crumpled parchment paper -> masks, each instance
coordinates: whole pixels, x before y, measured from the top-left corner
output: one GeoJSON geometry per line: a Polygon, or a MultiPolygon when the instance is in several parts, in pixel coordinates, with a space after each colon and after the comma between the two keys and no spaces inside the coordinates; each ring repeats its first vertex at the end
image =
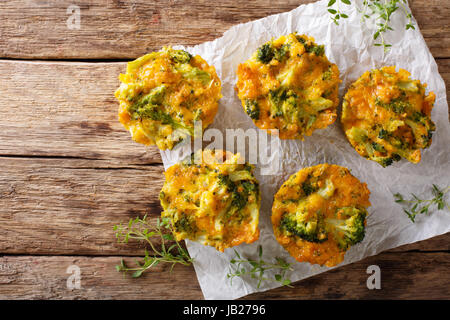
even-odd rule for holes
{"type": "MultiPolygon", "coordinates": [[[[262,198],[260,217],[260,238],[256,243],[241,245],[235,248],[243,257],[256,258],[257,246],[261,244],[264,250],[263,258],[267,261],[272,261],[274,257],[281,257],[294,264],[294,271],[288,275],[293,282],[332,269],[306,263],[297,263],[275,240],[270,219],[273,196],[284,181],[292,174],[305,167],[323,163],[337,164],[349,168],[354,176],[368,184],[371,193],[365,240],[347,251],[344,262],[337,267],[354,262],[388,249],[436,236],[450,231],[450,211],[435,212],[429,216],[419,216],[413,224],[393,198],[393,193],[399,192],[408,196],[412,193],[429,197],[432,183],[442,187],[450,185],[450,129],[445,84],[438,72],[436,63],[425,43],[415,20],[416,30],[405,31],[406,17],[400,12],[396,12],[391,19],[394,30],[386,35],[386,41],[394,45],[386,55],[382,48],[373,46],[373,29],[368,28],[369,22],[361,22],[360,15],[354,7],[346,7],[349,18],[341,21],[339,27],[332,23],[326,7],[329,1],[325,0],[299,7],[289,12],[270,16],[259,20],[234,26],[218,39],[185,49],[194,54],[199,54],[210,64],[214,65],[221,80],[223,97],[220,101],[218,113],[212,127],[224,131],[229,128],[256,128],[251,120],[244,112],[234,90],[237,66],[248,58],[260,45],[274,37],[297,31],[314,37],[317,44],[325,44],[327,58],[339,66],[342,83],[340,87],[340,98],[344,93],[346,88],[366,70],[392,65],[411,71],[412,79],[418,79],[428,84],[428,90],[435,91],[437,99],[431,116],[437,127],[431,147],[424,150],[420,164],[413,164],[403,160],[385,168],[358,155],[346,139],[338,119],[334,124],[323,130],[318,130],[304,140],[281,140],[279,149],[280,165],[279,171],[271,175],[256,174],[260,182],[262,198]]],[[[212,248],[187,240],[187,247],[191,256],[195,259],[194,265],[205,299],[235,299],[257,291],[263,291],[280,286],[275,282],[266,282],[257,290],[256,280],[249,278],[234,278],[232,286],[227,278],[229,262],[234,256],[233,248],[221,253],[212,248]]],[[[182,159],[179,150],[161,151],[165,169],[182,159]]]]}

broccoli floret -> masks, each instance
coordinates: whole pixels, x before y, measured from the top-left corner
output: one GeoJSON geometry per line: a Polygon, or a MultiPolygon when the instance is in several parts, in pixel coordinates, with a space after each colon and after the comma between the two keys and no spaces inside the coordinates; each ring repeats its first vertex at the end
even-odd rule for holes
{"type": "Polygon", "coordinates": [[[329,80],[332,78],[332,71],[331,66],[324,72],[323,72],[322,76],[322,80],[324,81],[329,80]]]}
{"type": "Polygon", "coordinates": [[[226,188],[228,192],[234,192],[234,191],[236,187],[233,181],[231,180],[229,175],[219,174],[217,177],[219,181],[219,185],[224,187],[226,188]]]}
{"type": "Polygon", "coordinates": [[[309,52],[313,53],[317,56],[323,56],[325,52],[324,46],[322,45],[310,45],[312,46],[306,45],[305,48],[307,52],[309,52]]]}
{"type": "Polygon", "coordinates": [[[257,101],[249,99],[248,98],[245,102],[245,110],[248,115],[254,120],[258,120],[260,117],[260,110],[257,101]]]}
{"type": "Polygon", "coordinates": [[[200,80],[204,85],[208,84],[211,80],[211,77],[209,73],[196,67],[193,67],[189,64],[180,64],[176,69],[177,69],[177,71],[181,73],[183,77],[187,79],[200,80]]]}
{"type": "Polygon", "coordinates": [[[189,63],[192,57],[193,56],[189,53],[183,50],[172,50],[169,55],[172,60],[177,63],[186,64],[184,63],[189,63]]]}
{"type": "Polygon", "coordinates": [[[335,187],[331,180],[327,179],[324,187],[323,187],[316,192],[321,196],[326,199],[328,199],[333,195],[335,191],[335,187]]]}
{"type": "Polygon", "coordinates": [[[419,90],[419,89],[417,85],[414,81],[399,81],[397,84],[400,89],[406,91],[414,92],[418,92],[419,90]]]}
{"type": "Polygon", "coordinates": [[[177,218],[174,222],[174,228],[176,232],[185,233],[192,235],[193,234],[197,231],[197,227],[189,218],[185,213],[183,213],[178,217],[174,217],[174,219],[177,218]]]}
{"type": "Polygon", "coordinates": [[[270,112],[272,117],[278,117],[283,115],[282,109],[282,105],[283,103],[287,98],[287,91],[282,87],[279,88],[275,90],[270,90],[269,95],[269,100],[271,104],[271,107],[270,112]]]}
{"type": "Polygon", "coordinates": [[[162,85],[153,89],[147,94],[143,96],[134,103],[129,106],[128,110],[134,120],[145,119],[150,119],[155,121],[159,121],[163,124],[169,124],[176,129],[180,129],[187,132],[191,135],[195,134],[194,133],[194,128],[188,127],[180,122],[175,120],[171,115],[163,111],[161,106],[163,102],[165,91],[166,93],[166,85],[162,85]]]}
{"type": "Polygon", "coordinates": [[[388,103],[384,103],[381,99],[377,98],[376,97],[375,104],[378,106],[380,106],[388,110],[390,110],[397,114],[401,114],[406,112],[411,109],[411,106],[409,102],[404,101],[400,98],[394,99],[388,103]]]}
{"type": "Polygon", "coordinates": [[[383,145],[380,144],[375,142],[372,142],[372,146],[373,150],[377,151],[381,153],[385,153],[386,151],[386,150],[383,145]]]}
{"type": "Polygon", "coordinates": [[[318,112],[329,108],[333,106],[333,101],[326,99],[322,97],[319,97],[319,98],[311,100],[308,101],[309,105],[313,108],[315,112],[318,112]]]}
{"type": "Polygon", "coordinates": [[[313,125],[317,118],[317,116],[313,115],[309,115],[307,124],[306,125],[306,129],[308,129],[313,125]]]}
{"type": "Polygon", "coordinates": [[[392,154],[392,156],[390,157],[378,157],[378,160],[375,160],[384,167],[386,167],[390,165],[395,161],[400,161],[401,159],[401,157],[397,154],[392,154]]]}
{"type": "Polygon", "coordinates": [[[227,215],[231,216],[236,212],[238,212],[246,206],[250,193],[255,192],[259,195],[259,190],[258,185],[255,179],[248,171],[244,170],[245,171],[240,171],[234,172],[228,175],[220,174],[218,175],[219,185],[226,188],[226,189],[231,195],[231,204],[228,210],[227,215]],[[237,191],[240,189],[239,186],[243,186],[242,187],[241,191],[237,191]]]}
{"type": "Polygon", "coordinates": [[[365,219],[367,215],[366,211],[351,207],[339,208],[340,218],[331,218],[325,219],[323,215],[319,212],[313,215],[310,214],[306,211],[300,211],[293,214],[289,213],[284,213],[280,222],[280,229],[288,232],[306,241],[319,243],[328,240],[330,234],[332,234],[338,246],[342,251],[346,251],[349,247],[362,241],[365,235],[365,219]]]}
{"type": "Polygon", "coordinates": [[[388,131],[384,129],[380,129],[379,133],[378,134],[378,138],[381,139],[385,139],[389,136],[389,132],[388,131]]]}
{"type": "Polygon", "coordinates": [[[284,87],[280,87],[275,90],[271,90],[269,93],[269,100],[271,104],[270,112],[272,117],[279,117],[283,116],[287,121],[293,121],[293,119],[297,117],[299,110],[297,107],[297,96],[293,90],[288,90],[284,87]]]}
{"type": "Polygon", "coordinates": [[[412,130],[417,143],[423,148],[426,148],[430,146],[433,132],[435,129],[435,125],[430,118],[420,112],[414,112],[409,118],[404,121],[412,130]]]}
{"type": "Polygon", "coordinates": [[[372,141],[368,138],[368,134],[366,130],[356,127],[352,127],[347,133],[350,138],[360,145],[364,146],[367,154],[367,158],[371,159],[371,160],[375,161],[384,167],[388,166],[388,165],[392,164],[392,159],[388,156],[379,156],[375,155],[375,152],[383,153],[387,151],[385,149],[382,145],[372,141]]]}
{"type": "Polygon", "coordinates": [[[273,58],[275,54],[273,49],[270,43],[267,43],[263,45],[257,50],[257,59],[261,62],[266,64],[270,62],[273,58]]]}
{"type": "Polygon", "coordinates": [[[325,228],[324,220],[322,215],[318,213],[313,218],[309,217],[307,218],[308,214],[305,212],[300,212],[302,213],[290,214],[285,213],[282,217],[280,224],[280,228],[306,241],[320,243],[326,241],[328,237],[325,228]]]}
{"type": "Polygon", "coordinates": [[[164,95],[166,91],[166,87],[165,85],[161,85],[152,89],[148,94],[142,96],[142,95],[136,96],[138,97],[134,97],[130,100],[133,101],[137,99],[135,98],[139,98],[135,102],[128,107],[128,111],[131,113],[135,112],[140,108],[144,107],[149,104],[154,105],[158,105],[162,103],[163,101],[164,95]]]}
{"type": "Polygon", "coordinates": [[[365,224],[366,212],[352,207],[340,209],[344,210],[343,215],[346,219],[326,219],[326,224],[329,229],[333,232],[334,238],[338,245],[341,250],[345,251],[351,246],[360,242],[364,239],[365,233],[365,224]]]}
{"type": "Polygon", "coordinates": [[[275,48],[274,57],[276,60],[281,62],[288,57],[289,52],[290,44],[283,44],[280,48],[276,49],[275,48]]]}

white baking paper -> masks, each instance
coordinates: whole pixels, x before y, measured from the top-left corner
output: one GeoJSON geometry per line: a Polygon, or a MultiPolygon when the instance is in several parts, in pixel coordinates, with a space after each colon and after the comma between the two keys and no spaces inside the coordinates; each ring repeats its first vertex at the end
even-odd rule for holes
{"type": "MultiPolygon", "coordinates": [[[[450,185],[450,131],[445,84],[440,75],[435,61],[426,45],[415,21],[416,30],[405,31],[406,17],[397,11],[391,19],[395,31],[386,34],[386,41],[394,45],[386,55],[381,47],[374,47],[372,37],[373,31],[360,21],[360,15],[353,6],[345,6],[350,18],[341,21],[339,27],[332,23],[327,13],[327,0],[301,6],[292,11],[267,17],[259,20],[234,26],[218,39],[185,49],[194,54],[198,54],[215,67],[222,82],[222,98],[219,104],[219,111],[211,128],[216,128],[224,132],[228,128],[256,128],[251,120],[244,112],[234,90],[237,66],[248,58],[260,45],[273,38],[296,31],[315,37],[316,43],[325,45],[327,58],[338,65],[343,82],[339,89],[341,98],[346,87],[366,70],[392,65],[409,70],[414,78],[428,84],[428,89],[434,91],[437,97],[431,116],[437,127],[431,147],[425,150],[420,164],[413,164],[403,160],[385,168],[358,155],[346,139],[339,121],[325,129],[316,131],[311,137],[306,137],[304,141],[294,140],[280,140],[280,171],[273,175],[257,175],[260,181],[262,200],[260,215],[261,236],[257,242],[236,247],[243,257],[256,258],[257,245],[262,244],[264,251],[264,259],[270,261],[275,257],[281,257],[294,264],[295,271],[289,274],[291,281],[297,281],[331,269],[326,267],[296,262],[275,240],[270,222],[271,208],[274,194],[288,177],[302,168],[327,162],[347,167],[360,180],[367,183],[371,192],[369,214],[364,241],[348,250],[342,265],[354,262],[388,249],[436,236],[450,231],[450,211],[435,212],[431,215],[418,217],[416,223],[412,223],[393,198],[393,193],[400,192],[407,196],[412,193],[430,197],[433,182],[441,187],[450,185]]],[[[188,253],[195,259],[194,265],[205,299],[234,299],[259,291],[263,291],[280,286],[275,282],[265,282],[259,290],[256,286],[256,280],[235,278],[232,287],[227,277],[230,259],[235,256],[232,248],[221,253],[212,248],[187,240],[188,253]]],[[[180,152],[175,150],[161,152],[165,169],[180,160],[180,152]]]]}

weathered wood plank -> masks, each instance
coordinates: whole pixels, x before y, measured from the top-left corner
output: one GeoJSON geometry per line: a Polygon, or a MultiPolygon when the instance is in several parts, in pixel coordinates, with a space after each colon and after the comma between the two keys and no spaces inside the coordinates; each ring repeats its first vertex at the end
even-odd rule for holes
{"type": "MultiPolygon", "coordinates": [[[[181,1],[175,0],[153,1],[140,0],[136,1],[118,1],[106,0],[94,1],[84,0],[76,1],[66,0],[30,1],[11,0],[0,2],[0,57],[28,59],[131,59],[150,51],[157,50],[164,45],[194,45],[217,38],[233,25],[291,10],[302,4],[312,2],[312,0],[285,0],[279,1],[267,0],[255,1],[233,0],[211,1],[181,1]],[[80,9],[80,29],[69,29],[66,24],[69,16],[66,9],[75,3],[80,9]]],[[[435,57],[450,57],[450,30],[449,25],[450,5],[448,1],[433,0],[429,1],[410,0],[410,5],[429,47],[435,57]]]]}
{"type": "Polygon", "coordinates": [[[367,258],[359,262],[306,279],[295,284],[294,288],[282,287],[262,293],[253,294],[246,297],[248,299],[446,299],[450,293],[450,276],[448,271],[450,267],[450,253],[418,253],[414,252],[402,253],[396,253],[387,252],[376,256],[367,258]],[[381,290],[369,290],[365,284],[369,276],[366,271],[369,265],[378,265],[381,270],[381,290]]]}
{"type": "MultiPolygon", "coordinates": [[[[114,235],[113,226],[122,222],[126,223],[129,219],[149,214],[153,224],[161,211],[158,196],[164,180],[162,166],[139,166],[118,167],[105,160],[10,158],[0,157],[0,246],[0,254],[113,255],[142,255],[143,246],[133,242],[128,245],[117,244],[114,235]]],[[[427,241],[409,245],[405,248],[398,248],[397,251],[420,250],[426,251],[449,250],[450,233],[427,241]]]]}
{"type": "MultiPolygon", "coordinates": [[[[144,164],[161,163],[160,154],[156,147],[146,147],[133,142],[128,133],[117,120],[117,113],[118,104],[113,94],[118,84],[117,75],[125,69],[125,63],[80,63],[58,62],[23,62],[2,60],[0,64],[0,86],[2,90],[0,97],[0,109],[2,113],[0,120],[0,155],[70,157],[107,160],[116,164],[144,164]]],[[[447,85],[447,96],[450,97],[450,59],[439,59],[438,63],[440,71],[447,85]]]]}
{"type": "Polygon", "coordinates": [[[124,72],[125,63],[71,63],[0,61],[0,85],[2,93],[0,97],[0,108],[2,116],[0,120],[0,155],[57,156],[97,159],[108,159],[117,163],[139,164],[162,163],[157,147],[147,147],[133,142],[129,134],[118,121],[117,116],[118,104],[113,93],[120,83],[117,79],[120,72],[124,72]]]}
{"type": "Polygon", "coordinates": [[[135,243],[127,246],[116,243],[113,226],[122,222],[127,223],[129,219],[149,214],[154,222],[160,211],[158,195],[163,183],[164,178],[162,166],[139,166],[117,167],[106,161],[98,160],[10,158],[0,158],[0,253],[21,254],[123,255],[142,255],[142,246],[135,243]]]}
{"type": "MultiPolygon", "coordinates": [[[[193,267],[176,266],[171,274],[167,272],[167,266],[159,265],[139,279],[123,278],[114,268],[120,261],[120,257],[102,257],[40,256],[2,256],[0,260],[0,299],[203,299],[193,267]],[[81,289],[67,290],[67,268],[71,265],[77,265],[81,272],[81,289]]],[[[295,283],[293,288],[285,287],[247,296],[248,299],[413,299],[442,299],[450,294],[450,276],[448,272],[450,265],[450,254],[442,252],[438,253],[392,253],[388,252],[295,283]],[[365,271],[369,265],[378,265],[381,269],[381,290],[367,290],[366,283],[368,276],[365,271]]],[[[125,262],[132,263],[132,259],[126,258],[125,262]]]]}

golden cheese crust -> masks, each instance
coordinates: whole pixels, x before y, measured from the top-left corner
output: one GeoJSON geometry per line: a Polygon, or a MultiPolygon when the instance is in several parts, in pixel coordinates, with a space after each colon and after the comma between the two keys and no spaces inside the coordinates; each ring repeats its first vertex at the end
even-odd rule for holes
{"type": "Polygon", "coordinates": [[[261,129],[278,129],[280,139],[303,139],[305,135],[310,136],[315,129],[325,128],[336,120],[336,109],[339,103],[338,93],[339,77],[339,71],[336,65],[329,62],[324,53],[324,47],[315,44],[312,37],[293,33],[265,43],[255,52],[250,59],[238,66],[237,74],[238,78],[236,89],[245,111],[252,119],[256,126],[261,129]]]}
{"type": "Polygon", "coordinates": [[[188,52],[164,47],[161,51],[148,54],[128,63],[126,74],[122,74],[118,77],[122,83],[115,94],[120,103],[119,112],[119,120],[131,134],[134,141],[147,145],[156,144],[159,149],[172,149],[175,145],[194,134],[194,121],[202,120],[202,130],[212,123],[217,112],[218,106],[218,101],[221,97],[221,83],[213,66],[209,66],[200,56],[191,56],[188,52]]]}
{"type": "Polygon", "coordinates": [[[365,220],[367,213],[366,208],[370,206],[369,197],[370,193],[366,184],[361,182],[351,174],[348,169],[337,165],[323,164],[303,169],[291,176],[281,187],[275,195],[272,210],[271,218],[276,239],[297,261],[329,266],[335,266],[343,261],[345,253],[350,246],[361,241],[364,237],[365,220]]]}
{"type": "Polygon", "coordinates": [[[166,179],[160,195],[161,204],[164,210],[161,216],[171,218],[177,240],[188,239],[212,246],[223,252],[226,248],[238,245],[244,242],[251,243],[259,239],[259,231],[258,226],[259,220],[260,198],[259,184],[252,172],[253,166],[242,162],[239,154],[234,155],[228,152],[222,151],[200,150],[195,157],[171,166],[165,173],[166,179]],[[201,159],[204,161],[193,161],[193,159],[201,159]]]}
{"type": "Polygon", "coordinates": [[[419,80],[411,80],[409,71],[401,69],[396,73],[395,66],[391,66],[365,72],[360,78],[351,85],[344,97],[342,115],[341,119],[345,133],[349,141],[359,154],[368,159],[373,160],[385,167],[402,158],[417,164],[421,159],[421,149],[430,146],[435,125],[431,119],[431,112],[435,99],[435,95],[432,91],[426,96],[426,84],[421,84],[419,80]]]}

